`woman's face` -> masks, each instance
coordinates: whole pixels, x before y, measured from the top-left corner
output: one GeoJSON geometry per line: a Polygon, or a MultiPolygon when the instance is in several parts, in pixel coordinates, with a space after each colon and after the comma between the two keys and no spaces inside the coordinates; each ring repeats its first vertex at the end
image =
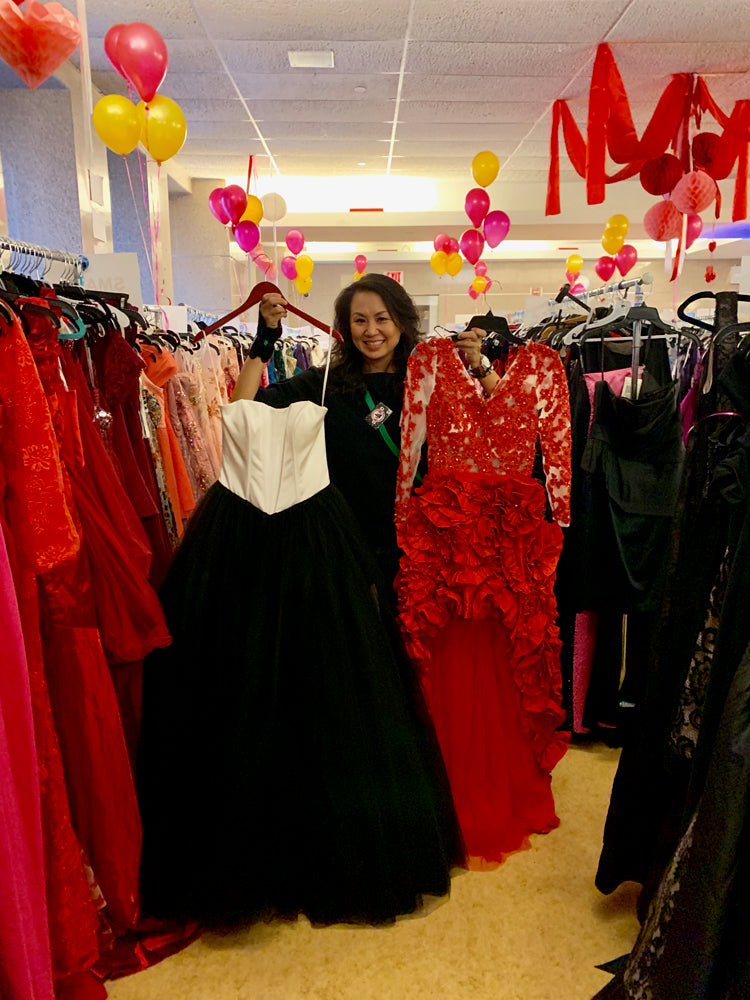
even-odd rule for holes
{"type": "Polygon", "coordinates": [[[399,342],[402,333],[391,317],[381,297],[375,292],[367,290],[354,292],[350,308],[350,329],[354,345],[363,357],[363,373],[393,370],[392,362],[394,350],[399,342]]]}

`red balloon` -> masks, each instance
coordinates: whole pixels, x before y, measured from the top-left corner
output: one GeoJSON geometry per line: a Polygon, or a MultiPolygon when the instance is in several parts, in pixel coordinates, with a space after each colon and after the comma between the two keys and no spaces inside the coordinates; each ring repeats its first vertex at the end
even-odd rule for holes
{"type": "Polygon", "coordinates": [[[492,279],[488,278],[487,283],[485,287],[485,294],[489,291],[492,285],[492,279]]]}
{"type": "Polygon", "coordinates": [[[221,201],[224,211],[231,222],[236,225],[240,222],[241,218],[247,207],[247,197],[246,193],[242,187],[235,184],[227,187],[222,190],[221,201]]]}
{"type": "Polygon", "coordinates": [[[475,265],[475,275],[482,276],[486,276],[487,272],[487,263],[480,261],[475,265]]]}
{"type": "Polygon", "coordinates": [[[599,258],[594,266],[594,269],[598,277],[603,281],[608,281],[614,273],[616,266],[616,262],[613,257],[605,255],[599,258]]]}
{"type": "Polygon", "coordinates": [[[676,209],[684,214],[696,214],[704,210],[715,200],[717,192],[716,182],[704,171],[693,171],[684,175],[672,191],[671,199],[676,209]]]}
{"type": "Polygon", "coordinates": [[[682,223],[682,215],[669,200],[664,200],[651,207],[646,213],[643,220],[644,227],[649,237],[658,242],[665,242],[680,235],[682,223]]]}
{"type": "Polygon", "coordinates": [[[168,57],[166,45],[161,35],[151,26],[141,21],[121,26],[117,38],[115,55],[126,78],[136,90],[143,101],[147,104],[154,98],[166,75],[168,64],[168,57]]]}
{"type": "Polygon", "coordinates": [[[567,270],[566,271],[565,276],[568,284],[572,286],[576,284],[579,272],[573,273],[567,270]]]}
{"type": "Polygon", "coordinates": [[[478,299],[479,295],[479,294],[473,287],[469,286],[468,291],[469,296],[474,300],[478,299]]]}
{"type": "Polygon", "coordinates": [[[690,214],[687,219],[686,242],[686,248],[689,248],[701,235],[703,227],[703,223],[701,217],[696,214],[690,214]]]}
{"type": "Polygon", "coordinates": [[[108,59],[117,73],[125,79],[127,79],[126,74],[119,60],[117,53],[120,31],[127,26],[123,24],[115,24],[106,33],[104,39],[104,49],[108,59]]]}
{"type": "Polygon", "coordinates": [[[450,255],[459,252],[460,248],[459,242],[454,238],[449,238],[447,242],[443,248],[446,254],[450,255]]]}
{"type": "Polygon", "coordinates": [[[434,239],[433,244],[436,251],[444,250],[447,254],[446,242],[450,239],[445,233],[439,233],[434,239]]]}
{"type": "Polygon", "coordinates": [[[475,265],[479,259],[483,250],[485,241],[483,235],[476,229],[472,229],[464,232],[461,237],[459,242],[461,251],[470,264],[475,265]]]}
{"type": "MultiPolygon", "coordinates": [[[[234,233],[236,242],[241,249],[249,253],[257,246],[260,238],[259,226],[248,220],[237,223],[234,233]]],[[[270,266],[270,259],[268,263],[270,266]]]]}
{"type": "Polygon", "coordinates": [[[356,270],[358,274],[363,273],[367,265],[367,257],[363,254],[358,254],[354,260],[356,270]]]}
{"type": "Polygon", "coordinates": [[[695,167],[703,169],[715,180],[720,180],[729,176],[734,165],[736,156],[729,141],[724,137],[714,133],[699,133],[693,137],[692,146],[693,162],[695,167]]]}
{"type": "Polygon", "coordinates": [[[508,216],[505,212],[496,210],[488,214],[484,220],[483,232],[488,244],[491,248],[495,248],[504,240],[508,233],[510,228],[510,220],[508,216]]]}
{"type": "Polygon", "coordinates": [[[488,194],[483,188],[479,187],[470,190],[467,194],[465,200],[465,210],[473,226],[479,227],[487,215],[490,205],[490,199],[488,194]]]}
{"type": "Polygon", "coordinates": [[[646,161],[640,172],[640,181],[643,188],[649,193],[655,195],[665,195],[671,191],[683,175],[683,167],[681,161],[674,155],[665,153],[661,156],[646,161]]]}
{"type": "Polygon", "coordinates": [[[626,243],[615,256],[615,262],[618,270],[621,276],[625,277],[637,262],[638,256],[636,248],[626,243]]]}
{"type": "Polygon", "coordinates": [[[228,215],[224,209],[221,198],[224,192],[224,188],[216,188],[211,191],[208,201],[210,210],[222,225],[226,225],[230,220],[228,215]]]}

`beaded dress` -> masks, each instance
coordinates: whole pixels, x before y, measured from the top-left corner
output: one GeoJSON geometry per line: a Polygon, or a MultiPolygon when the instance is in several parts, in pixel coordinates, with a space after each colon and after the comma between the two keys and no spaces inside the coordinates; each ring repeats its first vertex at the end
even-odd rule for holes
{"type": "Polygon", "coordinates": [[[555,352],[536,342],[518,348],[489,398],[466,371],[451,341],[434,340],[420,343],[410,358],[406,382],[396,503],[396,523],[403,555],[397,583],[401,623],[409,652],[416,663],[441,746],[472,868],[492,867],[525,844],[530,832],[545,832],[557,826],[549,772],[566,751],[568,735],[557,729],[563,719],[554,579],[562,541],[561,526],[569,522],[570,426],[568,395],[563,368],[555,352]],[[532,476],[537,438],[541,446],[553,524],[545,517],[545,490],[532,476]],[[415,472],[424,440],[428,443],[429,470],[422,485],[412,493],[415,472]]]}

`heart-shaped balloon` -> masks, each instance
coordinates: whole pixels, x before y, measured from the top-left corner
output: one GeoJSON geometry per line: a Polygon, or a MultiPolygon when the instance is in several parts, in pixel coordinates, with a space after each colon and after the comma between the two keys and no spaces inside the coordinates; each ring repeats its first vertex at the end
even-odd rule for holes
{"type": "Polygon", "coordinates": [[[474,227],[479,227],[487,215],[490,205],[490,199],[488,194],[482,187],[470,189],[465,198],[465,211],[474,227]]]}
{"type": "Polygon", "coordinates": [[[616,266],[621,276],[625,276],[630,272],[637,262],[638,256],[636,248],[626,243],[618,252],[615,257],[616,266]]]}
{"type": "Polygon", "coordinates": [[[116,59],[119,63],[125,77],[136,90],[143,101],[148,104],[153,100],[166,75],[168,64],[168,55],[166,45],[161,35],[151,26],[142,22],[134,22],[120,27],[113,50],[116,59]]]}
{"type": "MultiPolygon", "coordinates": [[[[224,188],[221,197],[221,201],[224,211],[229,219],[235,226],[239,223],[244,212],[247,206],[247,196],[243,188],[239,185],[234,184],[224,188]]],[[[253,225],[257,231],[257,225],[253,223],[249,223],[253,225]]]]}
{"type": "Polygon", "coordinates": [[[497,210],[489,213],[484,220],[483,229],[484,236],[488,244],[491,248],[495,248],[504,240],[508,233],[510,228],[510,220],[507,214],[502,211],[497,210]]]}
{"type": "Polygon", "coordinates": [[[53,1],[44,5],[34,0],[27,0],[23,11],[11,0],[0,0],[0,56],[30,88],[34,89],[51,76],[72,54],[80,43],[80,27],[76,18],[59,3],[53,1]]]}

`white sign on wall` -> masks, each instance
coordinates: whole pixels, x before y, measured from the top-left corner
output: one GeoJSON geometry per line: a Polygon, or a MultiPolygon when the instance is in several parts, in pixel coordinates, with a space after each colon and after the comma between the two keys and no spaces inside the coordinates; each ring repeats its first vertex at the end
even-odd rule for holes
{"type": "Polygon", "coordinates": [[[89,257],[89,266],[83,274],[84,287],[95,290],[129,294],[129,300],[136,308],[140,308],[143,303],[140,280],[140,272],[137,254],[133,252],[126,253],[94,254],[89,257]]]}

